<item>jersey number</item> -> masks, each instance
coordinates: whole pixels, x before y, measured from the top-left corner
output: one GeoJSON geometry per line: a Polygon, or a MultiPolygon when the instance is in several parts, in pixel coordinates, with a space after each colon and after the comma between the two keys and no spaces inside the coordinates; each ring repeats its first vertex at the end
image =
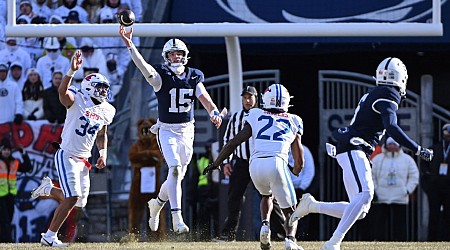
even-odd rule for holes
{"type": "Polygon", "coordinates": [[[94,135],[100,126],[100,124],[97,124],[97,123],[92,126],[88,126],[90,125],[90,120],[87,118],[83,116],[82,115],[79,119],[82,121],[86,122],[79,127],[82,129],[75,129],[75,133],[80,136],[84,136],[87,134],[94,135]]]}
{"type": "Polygon", "coordinates": [[[193,93],[193,89],[181,89],[173,88],[169,91],[170,97],[170,103],[169,112],[172,113],[185,113],[190,111],[192,105],[191,105],[193,93]]]}
{"type": "Polygon", "coordinates": [[[355,108],[354,114],[350,123],[351,126],[353,124],[360,109],[361,104],[364,102],[368,95],[369,94],[364,94],[361,98],[356,109],[355,108]]]}
{"type": "MultiPolygon", "coordinates": [[[[274,120],[272,116],[268,116],[264,115],[258,118],[258,121],[265,120],[267,120],[267,124],[259,130],[256,139],[271,140],[271,136],[270,135],[262,134],[271,127],[272,127],[274,120]]],[[[284,129],[278,131],[273,134],[272,140],[278,141],[282,141],[284,140],[281,136],[284,134],[288,133],[290,130],[290,125],[289,120],[285,119],[277,119],[276,122],[281,122],[286,124],[288,126],[284,129]]]]}

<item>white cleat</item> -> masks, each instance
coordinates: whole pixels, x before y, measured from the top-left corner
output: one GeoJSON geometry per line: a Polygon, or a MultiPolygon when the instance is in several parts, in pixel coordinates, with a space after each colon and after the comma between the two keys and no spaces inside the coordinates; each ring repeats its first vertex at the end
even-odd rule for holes
{"type": "Polygon", "coordinates": [[[153,231],[157,231],[159,226],[159,217],[162,206],[159,205],[156,199],[150,199],[152,200],[148,201],[148,207],[150,212],[149,225],[150,229],[153,231]]]}
{"type": "Polygon", "coordinates": [[[289,219],[289,226],[291,226],[292,227],[295,222],[296,221],[300,219],[310,213],[310,204],[316,202],[315,198],[310,194],[308,193],[304,194],[300,200],[299,204],[295,210],[292,214],[289,219]]]}
{"type": "Polygon", "coordinates": [[[40,241],[41,245],[45,246],[54,247],[68,247],[68,244],[62,242],[57,238],[49,238],[45,237],[45,233],[41,233],[42,236],[40,241]]]}
{"type": "Polygon", "coordinates": [[[34,199],[38,198],[40,196],[49,196],[50,194],[51,189],[53,188],[53,184],[51,180],[48,176],[47,176],[43,178],[40,185],[35,189],[31,192],[31,198],[34,199]]]}
{"type": "Polygon", "coordinates": [[[296,242],[293,241],[287,238],[285,238],[285,249],[288,250],[305,250],[302,247],[297,245],[296,242]]]}
{"type": "Polygon", "coordinates": [[[177,225],[173,225],[173,229],[175,233],[180,234],[188,233],[189,231],[189,227],[183,222],[178,223],[177,225]]]}
{"type": "Polygon", "coordinates": [[[267,225],[262,225],[260,231],[260,247],[262,250],[266,250],[271,248],[271,243],[270,238],[271,234],[270,227],[267,225]]]}
{"type": "Polygon", "coordinates": [[[340,250],[340,244],[333,244],[328,241],[326,242],[325,242],[323,246],[322,246],[320,250],[340,250]]]}

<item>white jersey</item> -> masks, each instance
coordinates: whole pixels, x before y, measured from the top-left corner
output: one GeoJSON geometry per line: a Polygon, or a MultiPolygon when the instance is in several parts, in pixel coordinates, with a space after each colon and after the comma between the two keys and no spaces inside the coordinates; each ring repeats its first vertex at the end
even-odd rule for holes
{"type": "Polygon", "coordinates": [[[291,144],[294,140],[297,133],[303,135],[303,121],[299,116],[287,113],[273,113],[257,108],[249,110],[248,114],[244,117],[244,121],[252,127],[252,138],[254,141],[254,148],[250,160],[251,161],[256,158],[277,156],[283,159],[287,164],[288,160],[288,155],[291,144]]]}
{"type": "Polygon", "coordinates": [[[116,111],[114,107],[107,102],[102,102],[101,104],[95,105],[91,98],[87,95],[85,95],[80,91],[73,87],[68,88],[73,93],[75,100],[72,106],[68,109],[61,137],[62,137],[62,141],[61,148],[66,151],[71,155],[82,158],[89,158],[91,155],[91,151],[98,133],[105,125],[109,125],[113,119],[116,111]]]}

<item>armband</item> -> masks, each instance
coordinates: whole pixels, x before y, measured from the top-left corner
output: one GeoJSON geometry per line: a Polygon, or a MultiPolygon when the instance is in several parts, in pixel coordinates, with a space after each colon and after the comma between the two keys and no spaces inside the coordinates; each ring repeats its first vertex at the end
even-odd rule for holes
{"type": "Polygon", "coordinates": [[[220,114],[218,110],[216,109],[215,109],[211,111],[209,115],[211,116],[209,117],[217,116],[221,115],[220,114]]]}
{"type": "Polygon", "coordinates": [[[107,149],[101,149],[100,148],[99,153],[100,156],[105,158],[106,160],[107,156],[107,149]]]}
{"type": "Polygon", "coordinates": [[[73,78],[76,72],[77,71],[73,71],[71,67],[66,74],[67,76],[73,78]]]}

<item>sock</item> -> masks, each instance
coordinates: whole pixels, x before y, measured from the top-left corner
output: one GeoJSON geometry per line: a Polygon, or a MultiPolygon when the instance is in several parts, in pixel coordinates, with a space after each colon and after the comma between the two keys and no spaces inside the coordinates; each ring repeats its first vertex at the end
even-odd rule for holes
{"type": "Polygon", "coordinates": [[[181,209],[171,209],[172,219],[173,225],[176,225],[182,222],[184,223],[181,212],[181,209]]]}
{"type": "Polygon", "coordinates": [[[296,242],[296,238],[293,236],[289,235],[287,236],[286,237],[286,238],[294,242],[296,242]]]}
{"type": "Polygon", "coordinates": [[[57,232],[54,232],[48,229],[46,233],[45,232],[45,237],[48,238],[56,238],[56,236],[57,232]]]}
{"type": "Polygon", "coordinates": [[[265,225],[270,226],[270,225],[269,221],[265,220],[263,220],[262,223],[262,225],[265,225]]]}

